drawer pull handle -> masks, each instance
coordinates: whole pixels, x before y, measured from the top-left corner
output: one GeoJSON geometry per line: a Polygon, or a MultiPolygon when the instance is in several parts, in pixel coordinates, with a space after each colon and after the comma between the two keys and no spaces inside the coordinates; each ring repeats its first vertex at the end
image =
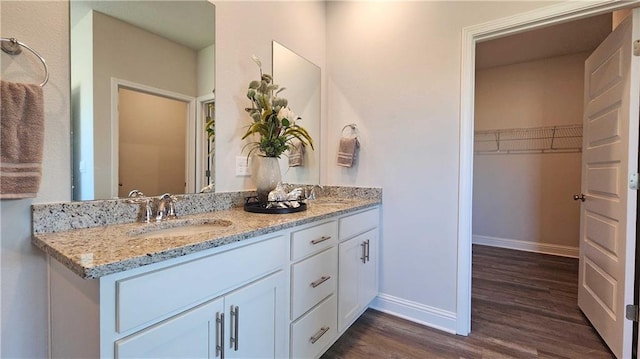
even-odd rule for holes
{"type": "Polygon", "coordinates": [[[366,263],[367,259],[367,246],[366,242],[363,242],[360,244],[362,248],[362,254],[360,258],[362,262],[362,263],[366,263]]]}
{"type": "Polygon", "coordinates": [[[218,328],[218,334],[219,334],[216,338],[216,356],[217,358],[220,353],[220,359],[224,359],[224,326],[225,328],[224,319],[224,313],[216,313],[216,324],[218,328]]]}
{"type": "Polygon", "coordinates": [[[315,281],[310,284],[314,289],[331,278],[331,276],[322,276],[321,278],[315,281]]]}
{"type": "Polygon", "coordinates": [[[365,242],[366,246],[366,253],[365,258],[366,256],[366,261],[369,262],[370,258],[370,240],[366,240],[365,242]]]}
{"type": "Polygon", "coordinates": [[[322,327],[318,332],[311,337],[310,338],[310,342],[313,344],[315,344],[325,333],[329,331],[330,327],[326,326],[327,327],[322,327]]]}
{"type": "Polygon", "coordinates": [[[332,238],[331,236],[322,236],[321,238],[315,239],[311,241],[311,244],[315,245],[328,240],[332,238]]]}
{"type": "Polygon", "coordinates": [[[232,306],[230,312],[231,316],[233,317],[232,321],[233,327],[233,333],[231,334],[230,341],[234,350],[234,351],[238,351],[239,331],[239,307],[237,306],[232,306]]]}

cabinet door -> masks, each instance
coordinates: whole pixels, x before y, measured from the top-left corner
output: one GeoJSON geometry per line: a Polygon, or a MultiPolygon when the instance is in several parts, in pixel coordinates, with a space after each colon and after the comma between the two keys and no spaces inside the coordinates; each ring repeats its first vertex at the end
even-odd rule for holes
{"type": "Polygon", "coordinates": [[[377,251],[378,253],[377,228],[364,233],[344,242],[339,245],[339,261],[338,310],[339,330],[341,332],[351,324],[378,293],[377,251]]]}
{"type": "Polygon", "coordinates": [[[377,259],[378,249],[377,230],[371,230],[358,237],[360,240],[365,242],[367,247],[365,248],[366,256],[366,263],[361,263],[359,270],[359,275],[358,284],[359,288],[358,299],[360,310],[368,306],[378,293],[378,272],[377,259]]]}
{"type": "Polygon", "coordinates": [[[339,273],[338,296],[338,321],[339,331],[342,331],[355,320],[359,310],[358,287],[359,268],[363,263],[364,249],[363,242],[360,237],[356,237],[344,242],[339,245],[339,273]]]}
{"type": "Polygon", "coordinates": [[[285,340],[287,312],[284,304],[285,294],[284,275],[281,271],[270,276],[255,282],[225,296],[225,306],[227,323],[225,337],[225,358],[278,358],[286,356],[286,344],[285,340]]]}
{"type": "Polygon", "coordinates": [[[216,358],[215,345],[218,333],[216,322],[216,314],[224,311],[222,299],[217,299],[202,305],[120,340],[115,342],[115,358],[216,358]]]}

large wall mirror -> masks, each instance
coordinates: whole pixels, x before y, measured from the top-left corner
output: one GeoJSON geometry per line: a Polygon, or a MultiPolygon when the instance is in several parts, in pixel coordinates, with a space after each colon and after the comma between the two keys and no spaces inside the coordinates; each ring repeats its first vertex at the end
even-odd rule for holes
{"type": "Polygon", "coordinates": [[[152,196],[164,193],[193,193],[208,185],[214,187],[214,115],[215,7],[207,0],[189,1],[70,1],[70,23],[73,150],[73,200],[103,199],[126,196],[133,188],[152,196]]]}
{"type": "Polygon", "coordinates": [[[287,98],[289,107],[301,118],[298,123],[308,131],[314,142],[315,150],[308,149],[303,156],[302,166],[289,167],[289,162],[286,156],[282,156],[280,165],[283,182],[298,184],[320,184],[320,161],[321,151],[320,147],[321,95],[321,71],[319,67],[278,42],[274,40],[272,44],[273,58],[273,77],[275,83],[287,89],[280,95],[287,98]]]}

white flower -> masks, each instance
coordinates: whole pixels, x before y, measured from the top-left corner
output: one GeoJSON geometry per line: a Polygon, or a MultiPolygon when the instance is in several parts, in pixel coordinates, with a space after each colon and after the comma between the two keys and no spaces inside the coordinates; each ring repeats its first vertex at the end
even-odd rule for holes
{"type": "Polygon", "coordinates": [[[290,108],[286,107],[282,107],[279,111],[277,115],[278,120],[282,121],[283,119],[287,119],[291,122],[295,121],[296,117],[297,118],[295,114],[290,108]]]}

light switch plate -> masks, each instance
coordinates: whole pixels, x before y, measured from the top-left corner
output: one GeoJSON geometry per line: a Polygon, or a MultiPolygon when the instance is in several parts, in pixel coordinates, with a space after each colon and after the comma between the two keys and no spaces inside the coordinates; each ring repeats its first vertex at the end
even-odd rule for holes
{"type": "Polygon", "coordinates": [[[236,167],[235,165],[236,171],[236,176],[250,176],[249,164],[247,156],[236,156],[236,167]]]}

